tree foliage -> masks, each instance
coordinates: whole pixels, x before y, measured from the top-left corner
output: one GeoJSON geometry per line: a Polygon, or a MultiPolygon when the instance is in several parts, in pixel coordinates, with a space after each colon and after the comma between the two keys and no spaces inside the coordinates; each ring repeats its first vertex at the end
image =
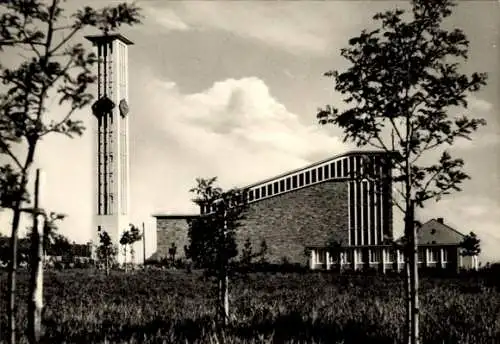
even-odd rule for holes
{"type": "Polygon", "coordinates": [[[118,251],[109,235],[106,231],[99,231],[99,244],[96,251],[97,257],[100,262],[105,264],[106,272],[109,275],[109,269],[115,262],[118,251]]]}
{"type": "Polygon", "coordinates": [[[465,236],[460,244],[460,246],[463,250],[462,255],[465,256],[475,256],[479,255],[481,251],[480,244],[480,240],[476,235],[474,232],[470,232],[469,234],[465,236]]]}
{"type": "Polygon", "coordinates": [[[210,209],[210,212],[194,219],[189,220],[189,226],[188,230],[189,244],[186,249],[186,256],[191,259],[196,267],[203,268],[210,274],[214,274],[222,268],[229,269],[229,263],[234,260],[238,253],[236,241],[236,232],[240,225],[243,218],[246,205],[245,192],[235,189],[223,192],[221,188],[215,185],[216,177],[208,179],[197,179],[197,186],[189,191],[196,195],[194,202],[204,209],[210,209]]]}

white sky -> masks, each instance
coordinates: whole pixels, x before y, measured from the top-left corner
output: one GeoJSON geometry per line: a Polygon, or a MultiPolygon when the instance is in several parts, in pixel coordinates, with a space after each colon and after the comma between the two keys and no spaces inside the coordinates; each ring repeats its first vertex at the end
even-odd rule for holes
{"type": "MultiPolygon", "coordinates": [[[[315,117],[317,108],[328,103],[338,104],[340,96],[333,94],[333,81],[321,75],[331,69],[343,70],[347,66],[339,54],[349,39],[371,24],[371,16],[376,12],[398,6],[405,6],[405,2],[373,1],[206,2],[152,1],[140,1],[145,17],[143,25],[121,31],[136,44],[129,47],[131,178],[131,221],[137,224],[146,223],[149,251],[153,250],[155,223],[151,215],[157,213],[193,212],[197,210],[190,201],[189,189],[194,186],[196,177],[218,176],[223,187],[248,184],[351,149],[341,142],[340,132],[332,127],[319,127],[315,117]]],[[[473,177],[463,185],[463,192],[454,194],[437,203],[431,201],[419,215],[423,222],[433,217],[444,217],[446,222],[462,232],[476,231],[483,243],[483,260],[500,259],[500,253],[496,248],[500,245],[499,170],[500,127],[498,118],[500,21],[499,3],[495,1],[462,1],[447,25],[463,28],[470,40],[470,58],[463,67],[463,72],[483,71],[489,73],[488,87],[470,98],[469,114],[486,118],[489,124],[475,135],[472,142],[460,142],[452,151],[466,161],[466,171],[473,177]]],[[[37,164],[46,171],[46,195],[44,201],[49,209],[67,214],[68,218],[60,225],[60,231],[76,242],[90,240],[92,209],[92,133],[90,129],[80,138],[50,137],[39,146],[37,164]]],[[[1,231],[8,234],[10,217],[9,212],[0,212],[1,231]]],[[[90,127],[94,118],[88,109],[75,115],[90,127]]],[[[63,115],[55,102],[50,111],[52,116],[63,115]]],[[[95,0],[88,3],[98,6],[113,2],[95,0]]],[[[67,7],[76,8],[78,2],[68,2],[67,7]]],[[[89,48],[90,44],[78,37],[89,48]]]]}

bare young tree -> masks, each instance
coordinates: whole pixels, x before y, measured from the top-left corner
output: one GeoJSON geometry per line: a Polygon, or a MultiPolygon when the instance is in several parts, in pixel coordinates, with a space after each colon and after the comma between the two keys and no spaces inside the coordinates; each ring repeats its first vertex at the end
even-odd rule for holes
{"type": "Polygon", "coordinates": [[[0,50],[19,55],[18,63],[11,66],[0,65],[0,80],[2,84],[0,91],[0,155],[5,162],[0,173],[1,184],[12,183],[6,196],[2,190],[2,199],[7,198],[8,202],[1,205],[11,209],[13,213],[10,248],[11,256],[9,270],[8,317],[9,343],[15,343],[15,287],[17,259],[17,238],[22,209],[26,200],[26,189],[35,157],[37,145],[43,137],[52,134],[63,134],[70,137],[81,134],[84,129],[82,122],[71,118],[75,111],[89,105],[93,97],[86,88],[97,79],[91,72],[91,67],[96,61],[95,53],[87,53],[81,43],[75,43],[79,33],[86,28],[94,27],[108,33],[124,24],[132,25],[140,22],[140,16],[138,7],[124,3],[97,10],[87,5],[69,16],[65,15],[61,0],[41,1],[13,0],[0,2],[0,50]],[[50,117],[47,110],[50,98],[58,100],[60,105],[65,104],[69,105],[69,109],[63,118],[56,119],[50,117]]]}
{"type": "Polygon", "coordinates": [[[470,76],[462,74],[459,69],[459,62],[467,58],[469,42],[461,29],[446,30],[442,27],[443,21],[452,14],[453,0],[428,1],[414,0],[409,20],[404,18],[405,11],[398,9],[376,14],[374,18],[381,26],[372,31],[363,30],[360,35],[349,40],[349,47],[341,49],[341,55],[352,64],[345,72],[332,71],[324,74],[335,79],[335,90],[346,96],[344,100],[348,108],[342,110],[329,105],[319,111],[317,116],[321,124],[331,123],[343,129],[345,141],[350,141],[360,146],[370,145],[388,153],[391,167],[392,180],[400,186],[396,191],[401,201],[394,199],[394,203],[405,215],[406,270],[410,277],[407,284],[408,301],[407,321],[408,343],[419,343],[419,312],[416,228],[414,224],[414,206],[423,207],[425,201],[432,199],[438,200],[454,191],[460,191],[460,184],[470,177],[463,171],[464,160],[452,157],[446,148],[460,138],[470,139],[470,134],[486,123],[484,119],[469,118],[466,114],[453,118],[448,113],[453,108],[467,108],[467,95],[480,90],[486,83],[487,76],[483,73],[474,73],[470,76]],[[424,162],[422,158],[432,152],[438,152],[442,156],[433,163],[424,162]]]}
{"type": "Polygon", "coordinates": [[[197,179],[197,186],[190,191],[197,196],[192,200],[204,210],[205,215],[190,221],[188,235],[190,240],[186,250],[186,256],[194,261],[199,267],[204,268],[208,275],[216,277],[218,286],[217,309],[218,318],[220,326],[226,326],[229,318],[229,277],[232,259],[236,257],[238,252],[235,238],[237,230],[241,225],[247,203],[245,191],[234,189],[224,192],[221,188],[215,185],[216,177],[208,179],[197,179]]]}

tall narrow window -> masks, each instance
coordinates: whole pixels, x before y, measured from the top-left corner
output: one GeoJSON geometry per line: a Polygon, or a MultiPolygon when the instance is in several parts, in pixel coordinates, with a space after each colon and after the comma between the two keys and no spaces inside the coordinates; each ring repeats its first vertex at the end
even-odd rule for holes
{"type": "Polygon", "coordinates": [[[306,186],[308,184],[310,184],[310,172],[308,171],[306,172],[305,173],[305,182],[306,186]]]}
{"type": "Polygon", "coordinates": [[[317,178],[316,173],[316,169],[312,169],[314,170],[311,170],[311,177],[312,181],[310,182],[315,183],[317,179],[316,176],[317,178]]]}
{"type": "Polygon", "coordinates": [[[297,188],[297,175],[296,175],[292,177],[292,186],[293,188],[297,188]]]}
{"type": "Polygon", "coordinates": [[[273,186],[274,188],[274,192],[275,194],[279,193],[279,186],[278,182],[274,182],[273,186]]]}
{"type": "Polygon", "coordinates": [[[342,159],[343,161],[343,175],[344,177],[348,177],[348,158],[342,159]]]}
{"type": "Polygon", "coordinates": [[[304,184],[304,175],[302,172],[299,176],[299,187],[302,187],[304,184]]]}
{"type": "Polygon", "coordinates": [[[267,192],[268,196],[271,196],[273,194],[272,189],[272,184],[268,184],[267,187],[267,192]]]}
{"type": "Polygon", "coordinates": [[[342,160],[338,160],[336,164],[337,169],[336,173],[337,171],[337,176],[338,178],[342,177],[342,165],[341,167],[342,160]]]}
{"type": "Polygon", "coordinates": [[[257,187],[257,189],[255,189],[255,198],[256,200],[260,198],[260,191],[257,187]]]}
{"type": "Polygon", "coordinates": [[[263,186],[261,188],[261,193],[262,197],[266,197],[266,188],[267,187],[263,186]]]}
{"type": "Polygon", "coordinates": [[[254,199],[254,191],[252,190],[250,190],[248,196],[249,194],[249,201],[253,201],[254,199]]]}
{"type": "Polygon", "coordinates": [[[333,178],[335,178],[336,177],[335,162],[333,162],[330,164],[331,176],[333,178]]]}
{"type": "Polygon", "coordinates": [[[349,174],[350,178],[355,178],[355,158],[354,156],[350,156],[349,159],[349,174]]]}
{"type": "Polygon", "coordinates": [[[323,168],[321,167],[320,166],[317,170],[318,177],[318,181],[322,181],[323,179],[323,168]]]}
{"type": "Polygon", "coordinates": [[[284,192],[285,190],[285,182],[286,181],[282,180],[280,182],[280,192],[284,192]]]}
{"type": "Polygon", "coordinates": [[[290,177],[286,179],[286,189],[287,191],[291,189],[291,179],[290,177]]]}
{"type": "Polygon", "coordinates": [[[329,169],[328,167],[330,166],[326,165],[324,167],[324,175],[325,179],[328,179],[329,177],[329,169]]]}

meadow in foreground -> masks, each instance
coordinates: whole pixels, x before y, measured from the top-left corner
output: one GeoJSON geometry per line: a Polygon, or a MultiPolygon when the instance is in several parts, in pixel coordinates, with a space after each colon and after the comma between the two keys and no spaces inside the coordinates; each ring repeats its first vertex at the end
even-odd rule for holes
{"type": "MultiPolygon", "coordinates": [[[[135,271],[127,274],[117,271],[106,277],[101,272],[87,270],[47,271],[45,277],[44,343],[124,343],[216,343],[212,284],[206,281],[199,272],[188,273],[181,271],[135,271]]],[[[230,325],[223,333],[226,343],[397,343],[401,341],[404,317],[404,306],[402,280],[398,277],[349,275],[310,272],[306,273],[254,273],[236,278],[231,285],[230,301],[233,318],[230,325]]],[[[421,331],[424,343],[500,343],[500,289],[477,278],[421,278],[421,331]]],[[[26,313],[27,273],[21,273],[19,280],[19,329],[26,329],[26,313]]],[[[6,310],[6,274],[2,273],[2,301],[0,309],[6,310]]],[[[4,311],[1,320],[1,339],[6,337],[6,315],[4,311]]],[[[26,337],[21,333],[20,343],[26,343],[26,337]]]]}

